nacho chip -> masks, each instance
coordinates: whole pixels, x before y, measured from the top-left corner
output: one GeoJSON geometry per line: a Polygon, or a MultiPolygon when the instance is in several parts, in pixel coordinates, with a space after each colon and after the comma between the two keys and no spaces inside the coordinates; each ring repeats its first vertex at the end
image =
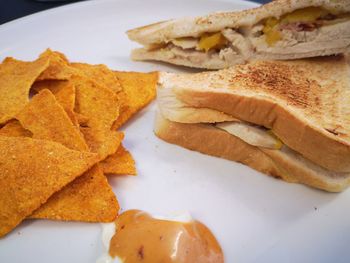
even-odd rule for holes
{"type": "MultiPolygon", "coordinates": [[[[80,69],[71,67],[64,55],[57,52],[48,50],[41,55],[42,58],[47,58],[50,62],[49,66],[40,76],[37,80],[47,80],[52,79],[65,80],[69,79],[76,89],[76,104],[75,111],[78,115],[73,116],[79,121],[79,116],[84,116],[86,122],[84,126],[89,127],[94,135],[89,137],[93,140],[88,141],[90,148],[96,149],[96,152],[100,153],[101,159],[103,159],[117,150],[118,143],[115,137],[115,133],[111,132],[111,128],[114,122],[117,118],[119,114],[119,106],[117,94],[111,89],[99,84],[90,78],[89,74],[85,73],[80,69]],[[92,146],[101,145],[98,147],[92,147],[89,143],[91,142],[92,146]]],[[[85,66],[80,66],[79,67],[88,68],[85,66]]]]}
{"type": "Polygon", "coordinates": [[[86,76],[86,77],[91,78],[96,82],[105,87],[110,89],[116,93],[118,93],[122,91],[122,87],[117,77],[114,72],[104,65],[92,65],[84,63],[71,63],[71,66],[77,69],[86,76]]]}
{"type": "Polygon", "coordinates": [[[23,127],[33,133],[33,138],[52,140],[53,141],[58,142],[71,149],[75,150],[88,151],[88,148],[78,128],[74,126],[61,105],[56,100],[53,94],[49,90],[45,89],[40,92],[32,98],[31,102],[25,106],[23,110],[17,115],[17,118],[23,127]]]}
{"type": "Polygon", "coordinates": [[[39,58],[49,61],[49,65],[40,75],[37,79],[38,80],[69,80],[70,78],[75,72],[74,68],[70,67],[69,63],[65,55],[59,52],[50,50],[51,49],[47,49],[46,51],[41,54],[39,58]]]}
{"type": "Polygon", "coordinates": [[[109,156],[103,161],[99,164],[105,174],[122,175],[135,175],[137,174],[135,164],[135,162],[132,156],[129,151],[126,150],[123,145],[120,145],[120,146],[117,151],[117,152],[109,156]]]}
{"type": "Polygon", "coordinates": [[[25,217],[29,215],[49,198],[53,194],[82,174],[95,164],[98,160],[97,155],[89,152],[82,152],[71,150],[60,144],[50,141],[21,137],[12,137],[0,136],[0,209],[0,236],[7,234],[22,221],[25,217]]]}
{"type": "Polygon", "coordinates": [[[58,102],[65,110],[69,110],[73,111],[75,106],[75,89],[74,85],[70,82],[66,80],[45,80],[41,81],[37,81],[33,84],[32,89],[36,92],[38,92],[44,89],[49,89],[53,94],[58,102]]]}
{"type": "MultiPolygon", "coordinates": [[[[119,210],[119,205],[113,192],[97,164],[92,169],[55,194],[30,217],[35,218],[43,218],[61,220],[70,220],[91,222],[100,221],[106,222],[115,219],[119,210]]],[[[49,90],[45,89],[34,96],[32,100],[19,114],[18,118],[23,125],[25,127],[33,133],[33,137],[52,140],[61,143],[67,147],[77,150],[87,151],[88,147],[84,140],[82,135],[77,128],[73,126],[67,115],[62,107],[56,100],[53,94],[49,90]]]]}
{"type": "Polygon", "coordinates": [[[110,130],[115,119],[117,119],[119,114],[118,99],[115,93],[108,89],[89,79],[85,77],[79,76],[75,76],[72,80],[76,87],[76,111],[81,114],[88,118],[87,125],[97,131],[101,131],[110,130]]]}
{"type": "Polygon", "coordinates": [[[102,135],[98,134],[88,127],[81,127],[80,130],[84,136],[85,139],[89,147],[92,152],[99,153],[101,157],[101,160],[104,160],[108,155],[113,154],[113,149],[115,149],[114,153],[118,148],[124,136],[123,132],[115,131],[109,131],[109,132],[102,135]]]}
{"type": "Polygon", "coordinates": [[[22,125],[20,124],[18,120],[11,120],[3,127],[0,130],[0,135],[4,136],[13,137],[32,137],[32,133],[28,130],[24,129],[22,125]]]}
{"type": "Polygon", "coordinates": [[[111,188],[106,178],[99,167],[99,165],[95,165],[94,167],[58,192],[57,192],[42,206],[31,215],[31,218],[40,218],[60,220],[70,220],[90,222],[110,222],[116,219],[119,209],[119,205],[111,188]]]}
{"type": "Polygon", "coordinates": [[[92,151],[100,154],[101,160],[105,158],[116,151],[119,145],[118,138],[115,132],[111,130],[112,125],[118,117],[119,113],[118,98],[114,92],[106,88],[83,76],[74,76],[72,80],[76,88],[76,106],[75,111],[87,118],[86,127],[83,132],[86,140],[92,151]]]}
{"type": "Polygon", "coordinates": [[[25,62],[16,60],[12,58],[6,58],[0,66],[0,124],[3,124],[14,117],[29,101],[29,91],[31,86],[34,82],[37,77],[48,67],[48,60],[45,58],[40,58],[33,62],[25,62]]]}
{"type": "Polygon", "coordinates": [[[58,220],[73,221],[96,222],[111,222],[117,217],[119,210],[119,204],[110,186],[98,164],[97,163],[94,167],[56,193],[44,204],[33,213],[30,218],[58,220]]]}
{"type": "Polygon", "coordinates": [[[92,79],[100,85],[106,88],[111,90],[117,95],[118,99],[118,105],[120,111],[125,111],[128,106],[126,103],[127,102],[125,93],[123,90],[119,80],[114,72],[104,65],[92,65],[84,63],[71,63],[71,66],[81,71],[79,72],[87,77],[92,79]]]}
{"type": "Polygon", "coordinates": [[[123,90],[125,93],[128,107],[121,109],[118,119],[115,122],[112,129],[117,129],[121,126],[135,114],[151,102],[155,98],[156,94],[156,89],[158,77],[158,73],[156,72],[147,73],[129,72],[114,72],[122,84],[123,90]]]}
{"type": "Polygon", "coordinates": [[[75,100],[75,87],[70,81],[66,80],[43,80],[41,81],[37,81],[33,84],[32,89],[36,92],[38,92],[44,89],[49,89],[54,95],[59,104],[62,106],[73,123],[77,126],[79,123],[78,119],[75,113],[74,114],[75,100]]]}

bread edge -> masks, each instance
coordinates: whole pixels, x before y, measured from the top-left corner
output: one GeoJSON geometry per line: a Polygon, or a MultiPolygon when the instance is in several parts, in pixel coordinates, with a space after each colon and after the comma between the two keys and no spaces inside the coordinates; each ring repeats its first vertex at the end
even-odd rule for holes
{"type": "Polygon", "coordinates": [[[270,150],[270,152],[265,152],[258,147],[250,145],[246,143],[237,137],[231,135],[219,129],[203,124],[187,124],[172,122],[166,119],[158,112],[156,118],[154,132],[158,137],[167,142],[181,146],[190,150],[201,152],[201,153],[242,163],[258,171],[271,176],[282,179],[287,182],[304,184],[316,188],[330,192],[342,192],[350,183],[350,177],[338,178],[325,178],[308,170],[304,167],[296,167],[296,164],[287,159],[283,159],[280,154],[273,153],[278,150],[270,150]]]}

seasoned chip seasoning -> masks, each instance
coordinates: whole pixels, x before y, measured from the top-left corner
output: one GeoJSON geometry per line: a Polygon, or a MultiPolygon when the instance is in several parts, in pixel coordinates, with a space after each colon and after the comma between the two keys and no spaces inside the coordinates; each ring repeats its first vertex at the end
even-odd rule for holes
{"type": "Polygon", "coordinates": [[[214,236],[208,228],[203,224],[197,221],[182,222],[157,219],[142,211],[138,210],[129,210],[120,215],[116,222],[116,232],[110,242],[109,253],[112,258],[118,257],[124,263],[138,262],[149,263],[160,262],[164,263],[171,262],[191,263],[195,262],[202,263],[219,263],[224,261],[222,249],[214,236]]]}

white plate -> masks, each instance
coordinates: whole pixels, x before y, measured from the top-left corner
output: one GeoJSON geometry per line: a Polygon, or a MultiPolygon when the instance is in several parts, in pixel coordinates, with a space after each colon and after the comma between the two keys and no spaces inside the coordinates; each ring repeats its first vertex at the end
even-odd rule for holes
{"type": "MultiPolygon", "coordinates": [[[[123,210],[134,208],[141,209],[160,215],[187,209],[196,218],[207,224],[215,234],[223,248],[227,262],[350,262],[350,252],[348,246],[350,239],[350,190],[340,194],[330,194],[300,185],[286,183],[261,174],[243,165],[199,154],[164,142],[155,137],[152,131],[155,105],[153,104],[141,113],[126,126],[126,147],[131,150],[136,160],[139,173],[138,177],[121,177],[111,179],[111,183],[123,210]]],[[[71,60],[92,63],[103,63],[114,69],[147,71],[156,70],[179,70],[159,63],[139,63],[130,61],[128,55],[135,44],[129,41],[124,33],[127,29],[153,22],[175,17],[203,14],[214,11],[248,8],[256,4],[235,0],[227,1],[211,0],[153,0],[149,1],[135,0],[103,0],[83,2],[66,6],[37,14],[0,26],[0,59],[10,56],[28,60],[34,59],[47,47],[64,52],[71,60]]],[[[102,250],[101,245],[100,224],[54,222],[42,220],[25,221],[11,233],[0,241],[0,262],[60,262],[94,262],[102,250]]]]}

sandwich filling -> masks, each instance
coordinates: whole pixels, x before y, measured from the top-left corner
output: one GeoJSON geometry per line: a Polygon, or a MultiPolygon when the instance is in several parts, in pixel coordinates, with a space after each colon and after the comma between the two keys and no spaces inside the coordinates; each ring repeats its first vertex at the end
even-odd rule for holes
{"type": "Polygon", "coordinates": [[[215,123],[215,127],[223,130],[229,133],[234,136],[238,137],[245,142],[249,144],[254,146],[278,150],[282,148],[283,144],[281,140],[270,130],[260,126],[255,125],[245,122],[236,122],[232,121],[230,122],[215,123]]]}
{"type": "Polygon", "coordinates": [[[225,61],[229,65],[233,60],[235,63],[249,59],[254,54],[256,56],[270,54],[282,55],[291,53],[300,54],[327,49],[348,48],[350,44],[350,13],[339,13],[319,7],[309,7],[307,8],[299,9],[279,17],[269,17],[262,20],[250,27],[232,28],[225,28],[217,32],[205,32],[197,36],[191,36],[172,39],[166,42],[146,46],[147,50],[152,51],[157,50],[175,58],[185,59],[198,64],[210,59],[216,64],[215,60],[225,61]]]}
{"type": "Polygon", "coordinates": [[[322,174],[327,177],[338,178],[348,177],[350,174],[348,173],[337,172],[329,170],[311,161],[289,147],[269,129],[255,124],[243,121],[219,111],[211,109],[193,107],[178,99],[171,88],[158,88],[157,93],[158,110],[163,117],[170,121],[175,122],[189,124],[199,124],[218,129],[238,138],[248,144],[257,147],[268,155],[280,154],[287,158],[291,158],[293,161],[298,163],[319,174],[322,174]]]}

